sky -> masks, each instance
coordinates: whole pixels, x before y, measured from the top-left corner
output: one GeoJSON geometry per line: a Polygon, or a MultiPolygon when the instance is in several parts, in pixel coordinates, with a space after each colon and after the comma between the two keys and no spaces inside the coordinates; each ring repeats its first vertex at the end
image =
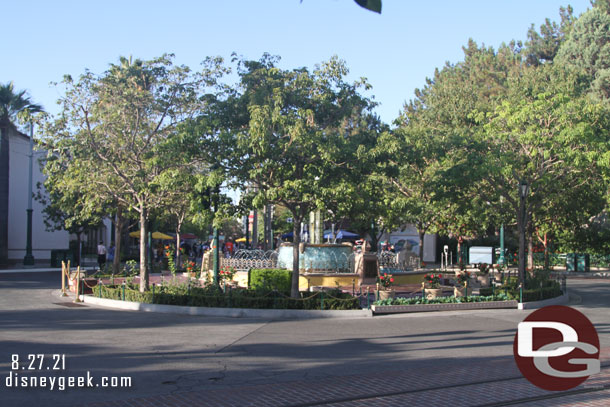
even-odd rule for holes
{"type": "Polygon", "coordinates": [[[524,41],[531,23],[538,27],[548,18],[559,21],[559,7],[571,5],[576,16],[590,8],[589,0],[431,0],[383,0],[382,15],[362,9],[352,0],[175,0],[171,1],[109,0],[101,1],[24,0],[4,2],[2,25],[3,37],[0,43],[0,83],[14,82],[16,90],[26,90],[33,101],[42,105],[48,113],[56,114],[59,110],[56,101],[61,95],[61,89],[49,84],[61,80],[66,73],[76,77],[87,69],[99,75],[123,55],[146,60],[168,53],[176,54],[175,62],[197,69],[206,56],[222,56],[229,61],[232,51],[248,59],[258,59],[265,52],[282,57],[280,67],[287,69],[303,67],[311,68],[335,55],[347,62],[350,82],[365,76],[373,87],[366,95],[374,98],[380,105],[375,109],[384,122],[390,123],[397,118],[405,102],[413,98],[415,89],[423,87],[427,78],[447,62],[456,63],[463,59],[462,47],[471,39],[495,48],[514,39],[524,41]]]}

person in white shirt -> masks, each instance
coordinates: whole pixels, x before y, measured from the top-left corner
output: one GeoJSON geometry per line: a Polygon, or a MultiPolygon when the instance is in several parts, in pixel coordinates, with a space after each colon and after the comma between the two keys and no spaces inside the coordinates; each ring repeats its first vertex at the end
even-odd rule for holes
{"type": "Polygon", "coordinates": [[[98,262],[98,266],[101,271],[102,269],[106,262],[106,258],[107,250],[105,246],[101,240],[98,246],[97,245],[98,262]]]}

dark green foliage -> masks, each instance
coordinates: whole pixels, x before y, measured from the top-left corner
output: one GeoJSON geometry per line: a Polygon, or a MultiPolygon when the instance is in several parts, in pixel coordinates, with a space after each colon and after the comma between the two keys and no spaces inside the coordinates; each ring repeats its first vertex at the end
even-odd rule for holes
{"type": "MultiPolygon", "coordinates": [[[[523,302],[537,301],[547,299],[554,298],[562,295],[562,291],[559,282],[549,279],[547,273],[539,272],[533,277],[528,276],[523,293],[523,302]]],[[[495,288],[495,293],[505,293],[509,299],[519,300],[519,282],[518,278],[514,276],[507,279],[503,285],[495,288]]],[[[492,295],[492,287],[480,288],[480,296],[492,295]]]]}
{"type": "MultiPolygon", "coordinates": [[[[300,298],[295,299],[274,291],[270,291],[238,289],[223,291],[213,286],[203,287],[189,287],[185,285],[164,285],[155,287],[154,296],[152,290],[141,293],[132,287],[125,288],[125,301],[171,305],[190,306],[232,308],[272,309],[295,309],[320,310],[323,298],[324,310],[339,310],[360,309],[359,300],[346,293],[335,291],[324,293],[300,293],[300,298]]],[[[118,300],[122,300],[122,286],[102,286],[101,297],[118,300]]],[[[98,297],[100,287],[95,287],[93,295],[98,297]]]]}
{"type": "Polygon", "coordinates": [[[249,281],[248,285],[250,289],[268,291],[277,291],[284,294],[290,294],[291,286],[292,271],[283,269],[251,269],[249,272],[248,281],[249,281]]]}
{"type": "Polygon", "coordinates": [[[381,14],[382,6],[382,1],[380,0],[354,0],[356,3],[362,7],[367,9],[381,14]]]}
{"type": "Polygon", "coordinates": [[[418,297],[412,298],[406,298],[400,297],[391,299],[375,301],[374,305],[408,305],[431,304],[460,303],[486,302],[493,301],[505,301],[510,299],[509,297],[503,294],[499,294],[494,296],[490,295],[471,296],[463,297],[440,297],[432,299],[423,299],[418,297]]]}

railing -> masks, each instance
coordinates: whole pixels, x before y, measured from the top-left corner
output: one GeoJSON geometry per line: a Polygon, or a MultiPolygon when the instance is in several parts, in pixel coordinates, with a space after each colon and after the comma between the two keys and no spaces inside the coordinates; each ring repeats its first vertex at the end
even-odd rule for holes
{"type": "Polygon", "coordinates": [[[380,270],[384,269],[388,269],[394,272],[404,272],[412,270],[418,267],[420,263],[418,256],[408,255],[410,256],[402,256],[399,254],[389,251],[380,251],[377,255],[379,267],[380,270]]]}
{"type": "Polygon", "coordinates": [[[273,251],[251,250],[240,249],[230,258],[220,257],[220,267],[231,267],[239,271],[245,271],[254,268],[277,268],[277,252],[273,251]]]}

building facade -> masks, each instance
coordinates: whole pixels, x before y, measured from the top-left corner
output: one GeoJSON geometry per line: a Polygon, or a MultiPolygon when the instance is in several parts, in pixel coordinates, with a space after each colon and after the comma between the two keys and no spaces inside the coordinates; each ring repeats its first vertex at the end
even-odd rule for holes
{"type": "MultiPolygon", "coordinates": [[[[42,185],[45,179],[39,164],[39,159],[45,156],[45,151],[33,151],[32,191],[29,190],[29,171],[30,137],[18,131],[14,126],[9,125],[7,140],[3,140],[2,147],[6,149],[1,156],[4,162],[0,164],[0,180],[3,184],[0,189],[5,195],[0,198],[7,202],[6,208],[0,208],[0,217],[3,217],[0,224],[5,230],[0,231],[0,236],[6,236],[6,252],[4,256],[8,264],[22,263],[26,252],[27,221],[28,198],[31,193],[36,194],[38,184],[42,185]]],[[[69,234],[65,231],[47,231],[45,225],[42,212],[44,206],[33,198],[32,203],[33,214],[32,219],[32,253],[36,263],[49,264],[52,249],[69,249],[69,234]]]]}

